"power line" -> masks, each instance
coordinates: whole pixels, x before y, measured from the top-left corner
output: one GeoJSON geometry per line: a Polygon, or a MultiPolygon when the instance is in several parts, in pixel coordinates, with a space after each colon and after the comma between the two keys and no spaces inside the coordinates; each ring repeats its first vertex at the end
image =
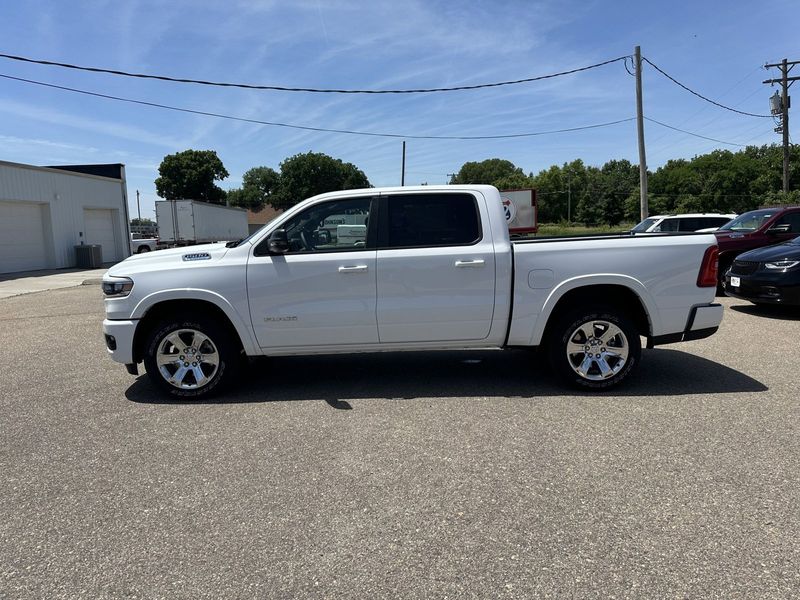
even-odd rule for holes
{"type": "Polygon", "coordinates": [[[543,80],[576,73],[596,68],[623,60],[627,57],[623,56],[582,67],[545,75],[508,81],[451,87],[403,89],[342,89],[308,88],[223,82],[219,82],[124,71],[97,67],[91,67],[0,53],[0,57],[11,60],[89,72],[102,73],[133,78],[150,79],[171,82],[246,89],[291,92],[322,93],[355,94],[405,94],[442,92],[472,90],[520,84],[543,80]]]}
{"type": "Polygon", "coordinates": [[[676,79],[667,73],[644,56],[642,59],[674,83],[692,94],[714,105],[732,112],[748,116],[764,118],[770,118],[771,115],[756,114],[738,110],[715,101],[693,90],[676,79]]]}
{"type": "MultiPolygon", "coordinates": [[[[732,86],[722,93],[720,98],[724,97],[739,86],[757,71],[761,69],[761,66],[757,66],[749,72],[732,86]]],[[[684,126],[697,116],[710,108],[709,104],[705,104],[696,111],[690,116],[684,119],[675,126],[681,127],[684,126]]],[[[764,91],[759,87],[732,106],[735,108],[741,106],[755,94],[764,91]]],[[[721,118],[722,113],[716,113],[716,115],[699,128],[702,129],[721,118]]],[[[669,135],[666,131],[663,135],[650,142],[651,145],[655,144],[669,135]]],[[[672,147],[675,144],[668,144],[666,148],[672,147]]],[[[658,151],[660,153],[663,149],[658,151]]]]}
{"type": "Polygon", "coordinates": [[[631,121],[636,117],[628,118],[602,123],[562,129],[523,133],[483,136],[445,136],[423,135],[409,135],[326,128],[306,126],[241,117],[206,111],[197,110],[116,96],[6,75],[0,74],[2,78],[90,96],[185,113],[193,114],[262,125],[319,132],[391,138],[442,140],[479,140],[520,138],[578,131],[604,127],[631,121]]]}
{"type": "Polygon", "coordinates": [[[746,145],[737,143],[729,142],[710,137],[705,136],[682,129],[672,126],[652,118],[644,116],[645,120],[655,123],[663,127],[683,133],[692,136],[727,145],[735,146],[739,147],[743,147],[746,145]]]}

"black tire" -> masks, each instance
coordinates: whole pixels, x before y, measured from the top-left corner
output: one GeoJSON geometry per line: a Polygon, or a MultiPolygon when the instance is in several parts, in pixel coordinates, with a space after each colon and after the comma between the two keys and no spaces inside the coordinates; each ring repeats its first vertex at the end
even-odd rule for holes
{"type": "Polygon", "coordinates": [[[176,316],[164,319],[152,328],[145,341],[144,366],[149,377],[160,389],[174,397],[184,399],[200,399],[221,392],[235,382],[242,363],[241,344],[226,328],[205,315],[188,315],[184,317],[176,316]],[[171,361],[159,367],[159,355],[171,361]],[[169,339],[183,342],[186,348],[180,348],[169,339]],[[170,373],[173,377],[173,384],[166,378],[170,373]],[[174,352],[175,360],[170,359],[174,352]],[[184,354],[185,349],[192,351],[184,354]]]}
{"type": "Polygon", "coordinates": [[[641,357],[641,343],[639,334],[633,322],[618,310],[610,307],[596,307],[581,309],[575,309],[559,317],[550,332],[548,346],[549,361],[553,369],[562,380],[580,389],[605,390],[620,384],[631,372],[641,357]],[[568,344],[574,344],[573,348],[580,346],[579,352],[568,355],[568,344]],[[592,337],[586,337],[586,330],[592,332],[592,337]],[[624,357],[623,349],[628,351],[624,357]]]}
{"type": "Polygon", "coordinates": [[[138,253],[143,253],[150,252],[151,250],[149,247],[149,246],[144,245],[146,246],[140,246],[138,250],[138,253]]]}

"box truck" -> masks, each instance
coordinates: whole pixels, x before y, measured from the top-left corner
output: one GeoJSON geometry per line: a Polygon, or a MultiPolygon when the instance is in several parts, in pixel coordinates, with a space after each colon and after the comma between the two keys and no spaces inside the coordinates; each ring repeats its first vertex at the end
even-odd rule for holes
{"type": "Polygon", "coordinates": [[[184,199],[171,201],[156,201],[156,214],[160,243],[171,245],[188,245],[221,241],[233,241],[246,237],[248,233],[247,211],[243,209],[228,207],[195,200],[184,199]]]}

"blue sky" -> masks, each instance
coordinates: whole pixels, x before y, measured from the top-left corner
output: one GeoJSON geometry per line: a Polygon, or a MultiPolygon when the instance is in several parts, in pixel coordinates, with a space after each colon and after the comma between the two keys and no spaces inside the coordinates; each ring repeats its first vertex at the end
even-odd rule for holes
{"type": "MultiPolygon", "coordinates": [[[[779,74],[759,68],[766,62],[800,58],[800,8],[795,1],[749,2],[496,1],[450,2],[407,0],[403,2],[229,0],[224,2],[142,0],[61,2],[3,0],[0,52],[73,63],[194,78],[292,86],[366,88],[440,87],[515,79],[569,69],[632,53],[638,43],[644,55],[681,81],[713,99],[748,112],[766,113],[771,89],[760,81],[779,74]]],[[[152,217],[157,168],[164,155],[190,148],[216,150],[230,173],[222,188],[237,187],[245,170],[263,164],[277,169],[282,159],[300,152],[321,151],[361,167],[375,186],[400,184],[401,140],[298,131],[227,121],[92,98],[0,79],[0,159],[37,165],[120,161],[126,164],[131,208],[135,216],[135,190],[141,191],[143,217],[152,217]]],[[[115,95],[250,118],[312,126],[416,135],[496,135],[577,127],[635,116],[634,80],[619,63],[547,81],[468,92],[396,96],[321,95],[225,89],[137,80],[0,60],[0,73],[115,95]]],[[[406,183],[442,183],[466,161],[497,157],[509,159],[529,173],[578,158],[594,166],[616,157],[638,162],[634,121],[600,129],[511,140],[466,141],[408,140],[406,183]]],[[[778,143],[771,120],[735,115],[697,99],[646,67],[644,73],[644,109],[647,116],[698,134],[740,144],[778,143]]],[[[718,148],[735,148],[646,124],[648,165],[652,170],[670,158],[689,157],[718,148]]]]}

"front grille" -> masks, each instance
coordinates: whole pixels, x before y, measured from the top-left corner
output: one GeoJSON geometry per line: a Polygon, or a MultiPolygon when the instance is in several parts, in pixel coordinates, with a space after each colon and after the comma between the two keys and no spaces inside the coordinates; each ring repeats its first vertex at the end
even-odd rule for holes
{"type": "Polygon", "coordinates": [[[731,273],[742,275],[748,275],[754,273],[758,268],[759,264],[758,262],[748,261],[735,260],[731,268],[731,273]]]}

